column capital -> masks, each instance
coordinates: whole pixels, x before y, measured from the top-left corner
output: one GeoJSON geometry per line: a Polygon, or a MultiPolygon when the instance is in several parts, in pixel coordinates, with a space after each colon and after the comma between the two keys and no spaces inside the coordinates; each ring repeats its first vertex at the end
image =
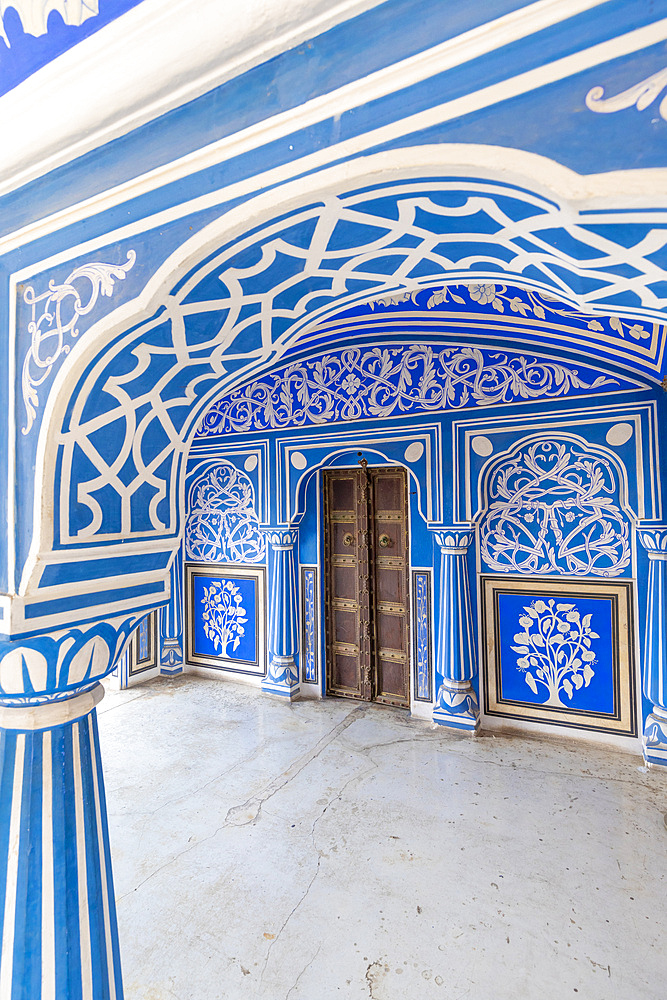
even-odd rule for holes
{"type": "Polygon", "coordinates": [[[637,536],[641,544],[647,551],[649,558],[667,560],[667,525],[661,524],[653,524],[649,522],[639,522],[637,529],[637,536]]]}
{"type": "Polygon", "coordinates": [[[263,529],[268,542],[274,551],[293,549],[298,540],[298,528],[292,527],[270,527],[263,529]]]}
{"type": "Polygon", "coordinates": [[[122,653],[136,625],[146,613],[145,609],[115,619],[77,626],[57,632],[23,638],[0,638],[0,700],[3,704],[52,701],[54,695],[70,695],[90,686],[110,672],[122,653]]]}
{"type": "Polygon", "coordinates": [[[434,534],[436,543],[444,553],[453,555],[466,554],[468,549],[473,542],[475,536],[474,527],[470,524],[465,524],[455,525],[457,526],[439,526],[435,528],[431,528],[434,534]]]}

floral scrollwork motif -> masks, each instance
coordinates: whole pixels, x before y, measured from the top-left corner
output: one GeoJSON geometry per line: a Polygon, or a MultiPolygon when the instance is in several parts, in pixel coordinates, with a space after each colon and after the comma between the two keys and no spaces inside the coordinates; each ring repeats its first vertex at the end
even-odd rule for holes
{"type": "MultiPolygon", "coordinates": [[[[612,113],[627,109],[635,106],[638,111],[643,111],[655,101],[659,95],[667,86],[667,68],[665,68],[615,96],[604,98],[604,88],[600,86],[593,87],[586,95],[585,102],[589,110],[599,113],[612,113]]],[[[667,95],[661,100],[658,111],[661,117],[667,121],[667,95]]]]}
{"type": "Polygon", "coordinates": [[[398,348],[350,349],[325,355],[317,359],[295,363],[274,374],[233,392],[210,408],[198,430],[200,436],[384,417],[411,412],[434,412],[474,404],[486,406],[522,399],[551,398],[582,390],[615,384],[615,380],[595,374],[587,382],[577,370],[556,362],[469,347],[454,347],[436,351],[430,346],[412,345],[398,348]]]}
{"type": "Polygon", "coordinates": [[[22,434],[28,434],[34,422],[39,404],[38,389],[50,375],[55,364],[70,351],[70,346],[66,341],[67,337],[76,338],[80,332],[77,326],[79,318],[91,313],[100,295],[109,297],[113,294],[115,280],[123,280],[136,261],[136,251],[129,250],[126,264],[109,264],[94,262],[79,266],[70,273],[63,283],[57,285],[52,278],[47,290],[38,296],[30,285],[24,289],[23,299],[32,309],[32,318],[28,325],[31,343],[23,363],[22,376],[22,393],[28,419],[22,434]]]}
{"type": "Polygon", "coordinates": [[[618,492],[616,478],[610,463],[604,458],[581,451],[572,443],[544,440],[523,449],[492,474],[487,491],[489,506],[482,519],[480,536],[483,559],[492,570],[525,574],[547,574],[590,575],[609,577],[619,575],[631,562],[628,519],[614,501],[618,492]]]}
{"type": "Polygon", "coordinates": [[[251,481],[231,464],[221,462],[207,472],[195,482],[190,492],[190,513],[187,519],[185,533],[187,558],[195,560],[209,562],[225,561],[245,564],[260,562],[265,558],[265,540],[260,528],[254,504],[254,493],[251,481]]]}

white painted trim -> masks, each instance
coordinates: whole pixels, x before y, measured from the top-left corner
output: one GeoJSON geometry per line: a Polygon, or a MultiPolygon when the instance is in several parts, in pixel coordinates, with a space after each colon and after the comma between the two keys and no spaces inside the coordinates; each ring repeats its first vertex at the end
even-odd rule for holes
{"type": "MultiPolygon", "coordinates": [[[[508,38],[505,24],[494,34],[495,21],[476,30],[490,35],[484,48],[481,41],[471,44],[470,32],[287,111],[278,114],[26,226],[0,239],[0,254],[197,172],[257,149],[276,140],[428,78],[448,65],[457,66],[456,45],[471,59],[548,26],[545,19],[527,20],[523,30],[508,38]]],[[[184,203],[179,209],[163,212],[153,218],[153,225],[162,225],[174,218],[251,194],[337,160],[354,156],[376,146],[517,96],[667,38],[667,18],[501,82],[320,150],[232,185],[220,191],[184,203]]],[[[610,194],[621,193],[629,197],[667,200],[666,169],[614,171],[584,176],[554,163],[557,171],[543,169],[554,161],[544,160],[539,178],[565,197],[603,202],[610,194]]],[[[31,178],[27,175],[15,175],[0,185],[0,197],[31,178]]],[[[486,164],[490,167],[502,167],[502,158],[492,152],[486,164]]],[[[525,19],[527,10],[547,4],[551,6],[552,0],[544,0],[520,11],[525,19]]],[[[553,0],[569,8],[569,16],[576,13],[570,0],[553,0]]],[[[450,160],[444,146],[444,162],[468,162],[450,160]]],[[[39,167],[40,174],[59,164],[39,167]]],[[[0,113],[0,129],[7,128],[0,113]]],[[[538,156],[517,151],[520,156],[538,156]]],[[[482,147],[495,152],[498,147],[482,147]]]]}
{"type": "Polygon", "coordinates": [[[182,105],[307,40],[378,5],[383,0],[297,0],[244,0],[240,4],[215,0],[171,0],[146,0],[48,63],[0,99],[0,133],[4,138],[1,193],[5,193],[182,105]]]}
{"type": "Polygon", "coordinates": [[[91,689],[78,696],[61,701],[25,706],[0,706],[0,728],[12,730],[40,730],[65,725],[90,713],[103,699],[105,692],[103,686],[98,683],[91,689]]]}
{"type": "Polygon", "coordinates": [[[55,879],[53,813],[53,748],[51,731],[47,730],[43,735],[42,748],[42,885],[42,910],[41,931],[42,997],[56,996],[56,955],[55,932],[55,879]]]}

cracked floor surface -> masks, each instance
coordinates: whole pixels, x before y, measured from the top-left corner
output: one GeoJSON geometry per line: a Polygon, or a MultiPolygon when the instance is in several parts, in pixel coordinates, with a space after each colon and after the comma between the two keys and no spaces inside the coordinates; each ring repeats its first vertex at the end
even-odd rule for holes
{"type": "Polygon", "coordinates": [[[106,778],[126,1000],[537,1000],[663,1000],[665,993],[665,926],[667,774],[640,770],[640,758],[595,746],[504,736],[469,738],[412,719],[404,712],[333,699],[284,705],[240,685],[201,678],[160,679],[124,692],[110,692],[100,707],[100,730],[106,778]]]}

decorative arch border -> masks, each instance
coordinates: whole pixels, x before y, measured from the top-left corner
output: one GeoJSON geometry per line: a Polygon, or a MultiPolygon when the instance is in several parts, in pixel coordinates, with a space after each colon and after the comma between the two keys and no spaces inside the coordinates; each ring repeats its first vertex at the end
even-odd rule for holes
{"type": "MultiPolygon", "coordinates": [[[[276,191],[268,192],[235,209],[191,238],[161,266],[138,297],[117,309],[87,331],[58,372],[45,407],[37,454],[33,541],[21,581],[22,594],[39,589],[41,557],[70,542],[67,537],[58,540],[59,528],[68,524],[70,491],[80,499],[86,485],[72,478],[73,458],[67,442],[89,442],[78,421],[109,358],[134,358],[140,367],[146,361],[133,354],[147,328],[168,320],[175,332],[176,371],[183,371],[187,354],[184,316],[179,307],[192,289],[193,276],[202,277],[202,260],[223,244],[231,256],[261,232],[284,229],[289,213],[318,210],[324,220],[329,209],[346,205],[348,201],[385,197],[392,186],[410,198],[433,189],[438,174],[447,176],[452,189],[460,190],[465,181],[477,186],[477,195],[496,193],[498,201],[514,199],[527,209],[523,219],[504,218],[491,244],[494,254],[479,257],[472,272],[470,255],[457,261],[447,280],[475,277],[480,280],[495,278],[501,267],[506,275],[510,269],[501,251],[506,240],[530,231],[530,205],[542,255],[561,271],[568,257],[558,247],[564,232],[588,238],[597,257],[591,268],[598,278],[604,273],[605,294],[583,288],[590,275],[584,262],[570,258],[570,284],[552,271],[537,280],[526,273],[529,258],[516,254],[526,264],[516,278],[518,284],[557,293],[578,307],[608,313],[609,278],[617,266],[617,291],[634,297],[638,288],[645,298],[639,306],[614,305],[616,312],[662,319],[662,302],[648,286],[661,270],[645,257],[667,241],[667,231],[657,233],[649,242],[638,240],[631,248],[594,232],[603,220],[622,229],[625,224],[613,210],[589,211],[552,198],[527,186],[493,176],[495,172],[441,167],[438,147],[425,147],[375,155],[284,185],[280,220],[275,221],[276,191]],[[634,249],[643,262],[639,277],[627,279],[621,273],[634,249]],[[62,442],[56,456],[48,443],[56,438],[62,442]],[[544,240],[550,223],[553,241],[544,240]],[[178,352],[182,351],[183,363],[179,369],[178,352]]],[[[316,311],[258,347],[232,350],[238,331],[224,331],[211,352],[211,374],[197,376],[178,403],[189,403],[188,413],[165,449],[173,458],[157,494],[143,506],[152,513],[166,499],[170,517],[144,531],[101,532],[97,515],[88,534],[72,536],[78,559],[100,558],[100,548],[128,535],[144,545],[173,548],[181,526],[183,500],[177,487],[184,472],[184,460],[200,417],[221,388],[230,388],[275,363],[288,345],[322,317],[316,311]],[[242,372],[228,367],[237,362],[246,362],[242,372]],[[206,379],[216,382],[211,388],[201,388],[206,379]]],[[[406,267],[399,273],[385,274],[344,301],[358,301],[434,282],[436,275],[410,276],[406,267]]],[[[126,453],[142,451],[136,432],[140,422],[129,398],[127,419],[131,425],[126,453]]],[[[329,291],[334,298],[346,291],[345,278],[355,270],[349,263],[343,275],[338,269],[329,291]]],[[[164,417],[166,402],[158,400],[154,408],[164,417]]],[[[211,274],[214,264],[210,258],[203,266],[211,274]]],[[[307,261],[311,246],[301,255],[307,261]]],[[[369,255],[357,255],[367,263],[369,255]]]]}
{"type": "Polygon", "coordinates": [[[440,425],[422,425],[411,433],[393,429],[376,428],[372,430],[352,431],[322,436],[309,435],[283,439],[278,442],[279,520],[280,524],[299,525],[306,512],[306,491],[312,476],[323,468],[332,467],[336,460],[344,456],[362,453],[364,457],[377,456],[381,464],[401,466],[407,469],[416,488],[417,507],[426,525],[437,525],[443,521],[442,444],[440,425]],[[419,444],[423,450],[416,460],[409,462],[404,453],[414,444],[419,444]],[[316,456],[300,469],[294,466],[293,457],[304,456],[305,451],[316,456]]]}

